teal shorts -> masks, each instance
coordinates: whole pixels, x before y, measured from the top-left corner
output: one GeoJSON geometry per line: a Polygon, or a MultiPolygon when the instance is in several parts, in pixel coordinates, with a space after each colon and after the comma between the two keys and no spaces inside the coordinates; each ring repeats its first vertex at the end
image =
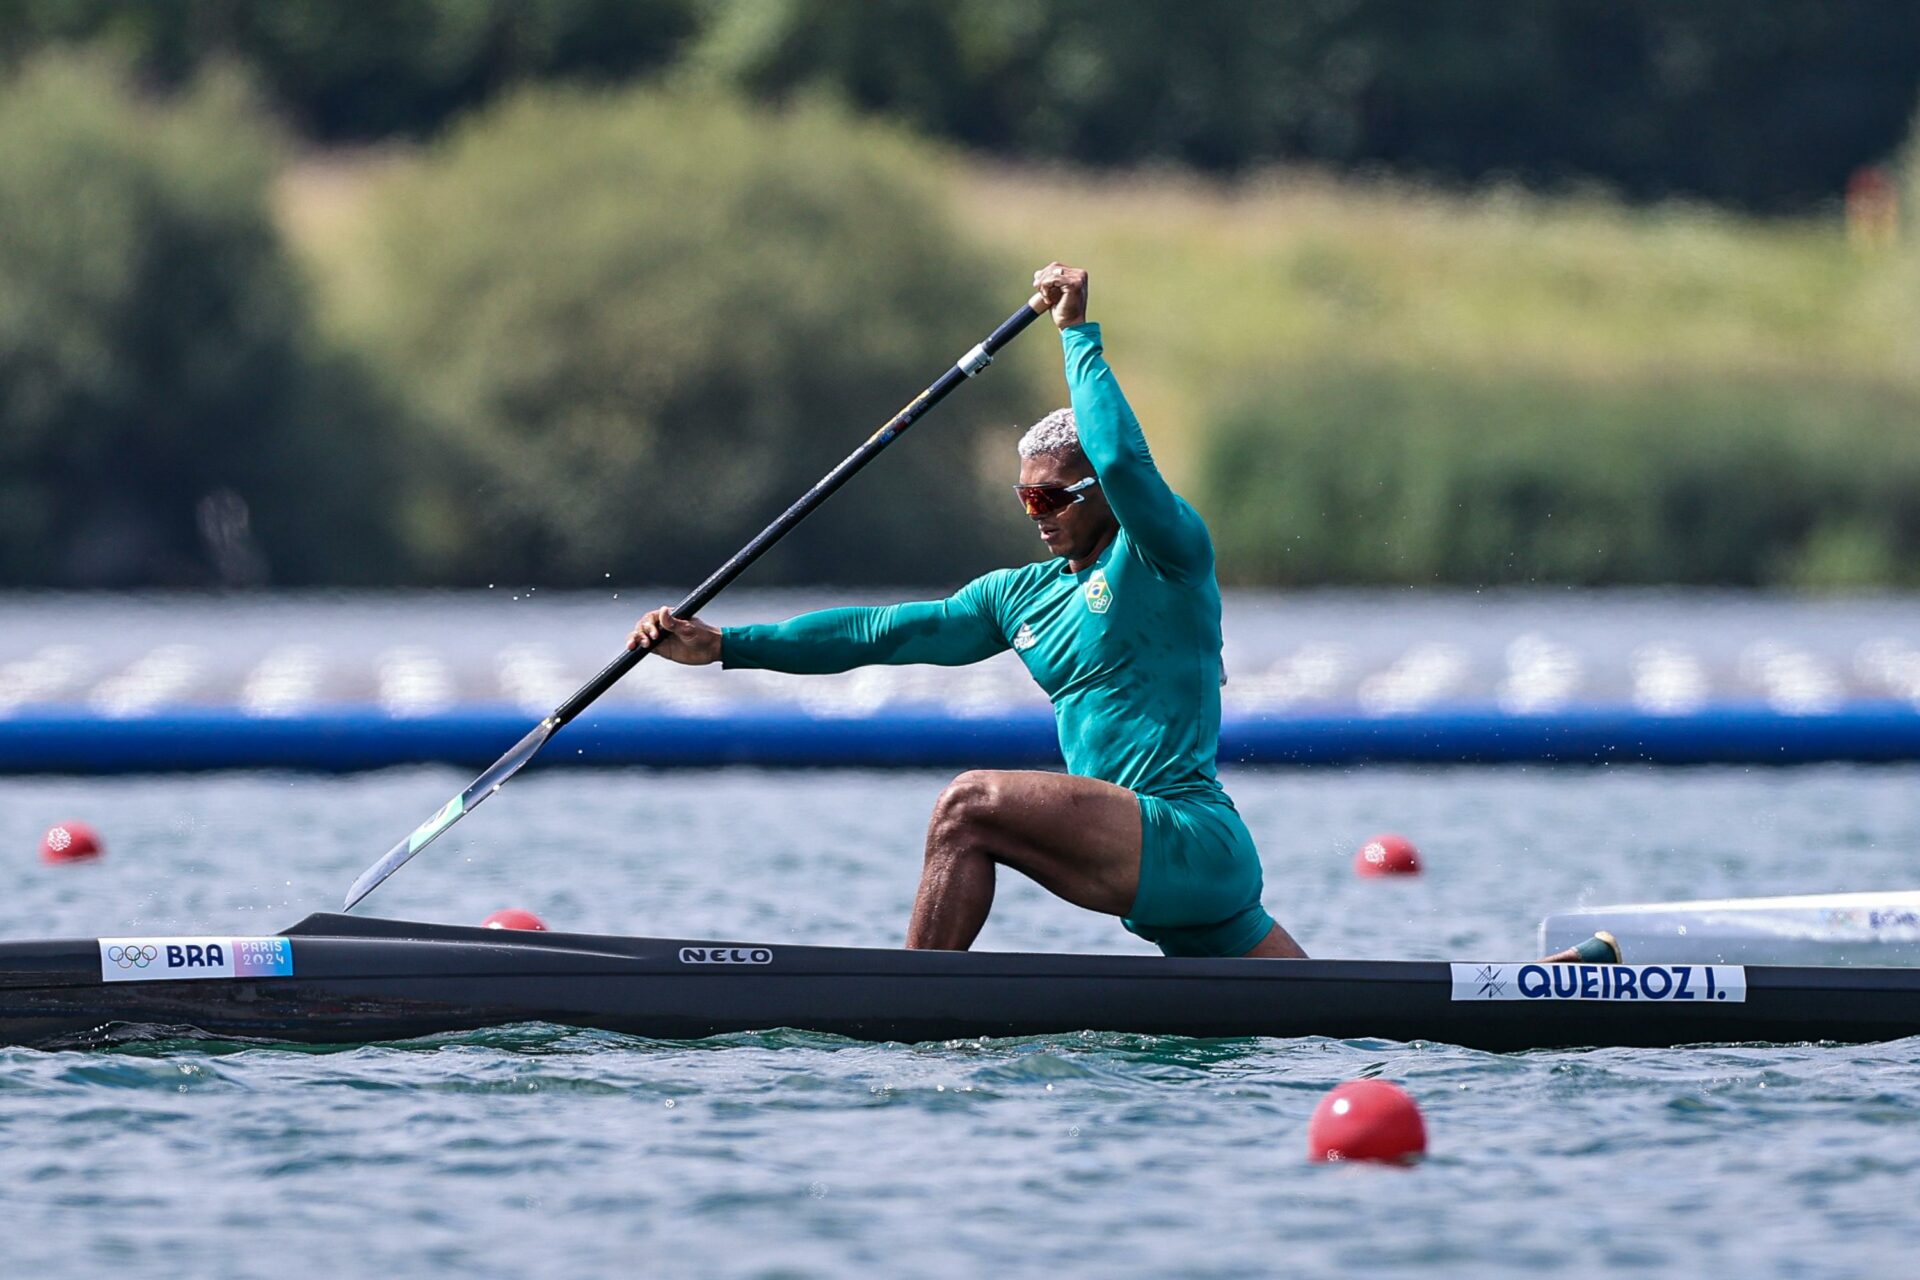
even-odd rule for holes
{"type": "Polygon", "coordinates": [[[1263,878],[1258,854],[1245,824],[1230,804],[1138,795],[1143,827],[1138,894],[1123,924],[1129,931],[1159,946],[1169,956],[1242,956],[1255,947],[1275,924],[1261,904],[1263,878]]]}

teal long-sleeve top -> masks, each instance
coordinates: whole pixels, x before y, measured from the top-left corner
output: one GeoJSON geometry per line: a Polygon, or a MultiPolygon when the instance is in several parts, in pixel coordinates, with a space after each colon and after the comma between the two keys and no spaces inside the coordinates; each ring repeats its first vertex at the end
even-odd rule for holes
{"type": "Polygon", "coordinates": [[[1226,801],[1215,775],[1222,675],[1221,603],[1209,534],[1197,511],[1172,491],[1154,464],[1141,428],[1104,357],[1100,327],[1091,322],[1062,330],[1066,377],[1080,440],[1121,529],[1096,562],[1074,573],[1061,558],[983,574],[946,599],[872,608],[838,608],[809,613],[778,624],[726,628],[721,642],[724,665],[807,674],[832,673],[872,664],[966,665],[1012,648],[1052,701],[1062,753],[1070,771],[1156,796],[1226,801]]]}

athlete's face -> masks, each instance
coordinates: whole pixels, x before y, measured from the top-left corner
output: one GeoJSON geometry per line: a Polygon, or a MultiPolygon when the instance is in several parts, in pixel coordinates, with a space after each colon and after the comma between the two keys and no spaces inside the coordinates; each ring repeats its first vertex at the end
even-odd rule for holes
{"type": "MultiPolygon", "coordinates": [[[[1052,554],[1065,558],[1075,567],[1092,561],[1117,530],[1117,523],[1098,483],[1076,493],[1082,500],[1033,517],[1038,533],[1052,554]]],[[[1041,456],[1022,459],[1018,485],[1063,487],[1093,476],[1092,468],[1083,455],[1076,453],[1068,457],[1041,456]]]]}

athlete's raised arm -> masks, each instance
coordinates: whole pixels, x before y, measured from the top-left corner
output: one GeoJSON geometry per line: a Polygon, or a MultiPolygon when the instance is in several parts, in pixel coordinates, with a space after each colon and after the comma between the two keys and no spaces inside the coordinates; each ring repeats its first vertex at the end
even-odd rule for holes
{"type": "Polygon", "coordinates": [[[1035,274],[1035,286],[1053,306],[1053,314],[1062,336],[1066,378],[1081,446],[1122,529],[1156,569],[1181,581],[1208,573],[1213,567],[1213,547],[1204,523],[1191,505],[1174,493],[1154,464],[1143,430],[1104,357],[1100,326],[1086,320],[1088,275],[1084,270],[1054,263],[1035,274]]]}

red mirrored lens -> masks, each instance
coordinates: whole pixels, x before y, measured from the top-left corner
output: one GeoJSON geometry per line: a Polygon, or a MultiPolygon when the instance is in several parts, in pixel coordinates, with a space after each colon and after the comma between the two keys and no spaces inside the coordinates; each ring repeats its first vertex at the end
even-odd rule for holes
{"type": "Polygon", "coordinates": [[[1058,511],[1074,503],[1075,495],[1069,492],[1066,486],[1037,486],[1016,486],[1016,493],[1030,516],[1039,517],[1058,511]]]}

